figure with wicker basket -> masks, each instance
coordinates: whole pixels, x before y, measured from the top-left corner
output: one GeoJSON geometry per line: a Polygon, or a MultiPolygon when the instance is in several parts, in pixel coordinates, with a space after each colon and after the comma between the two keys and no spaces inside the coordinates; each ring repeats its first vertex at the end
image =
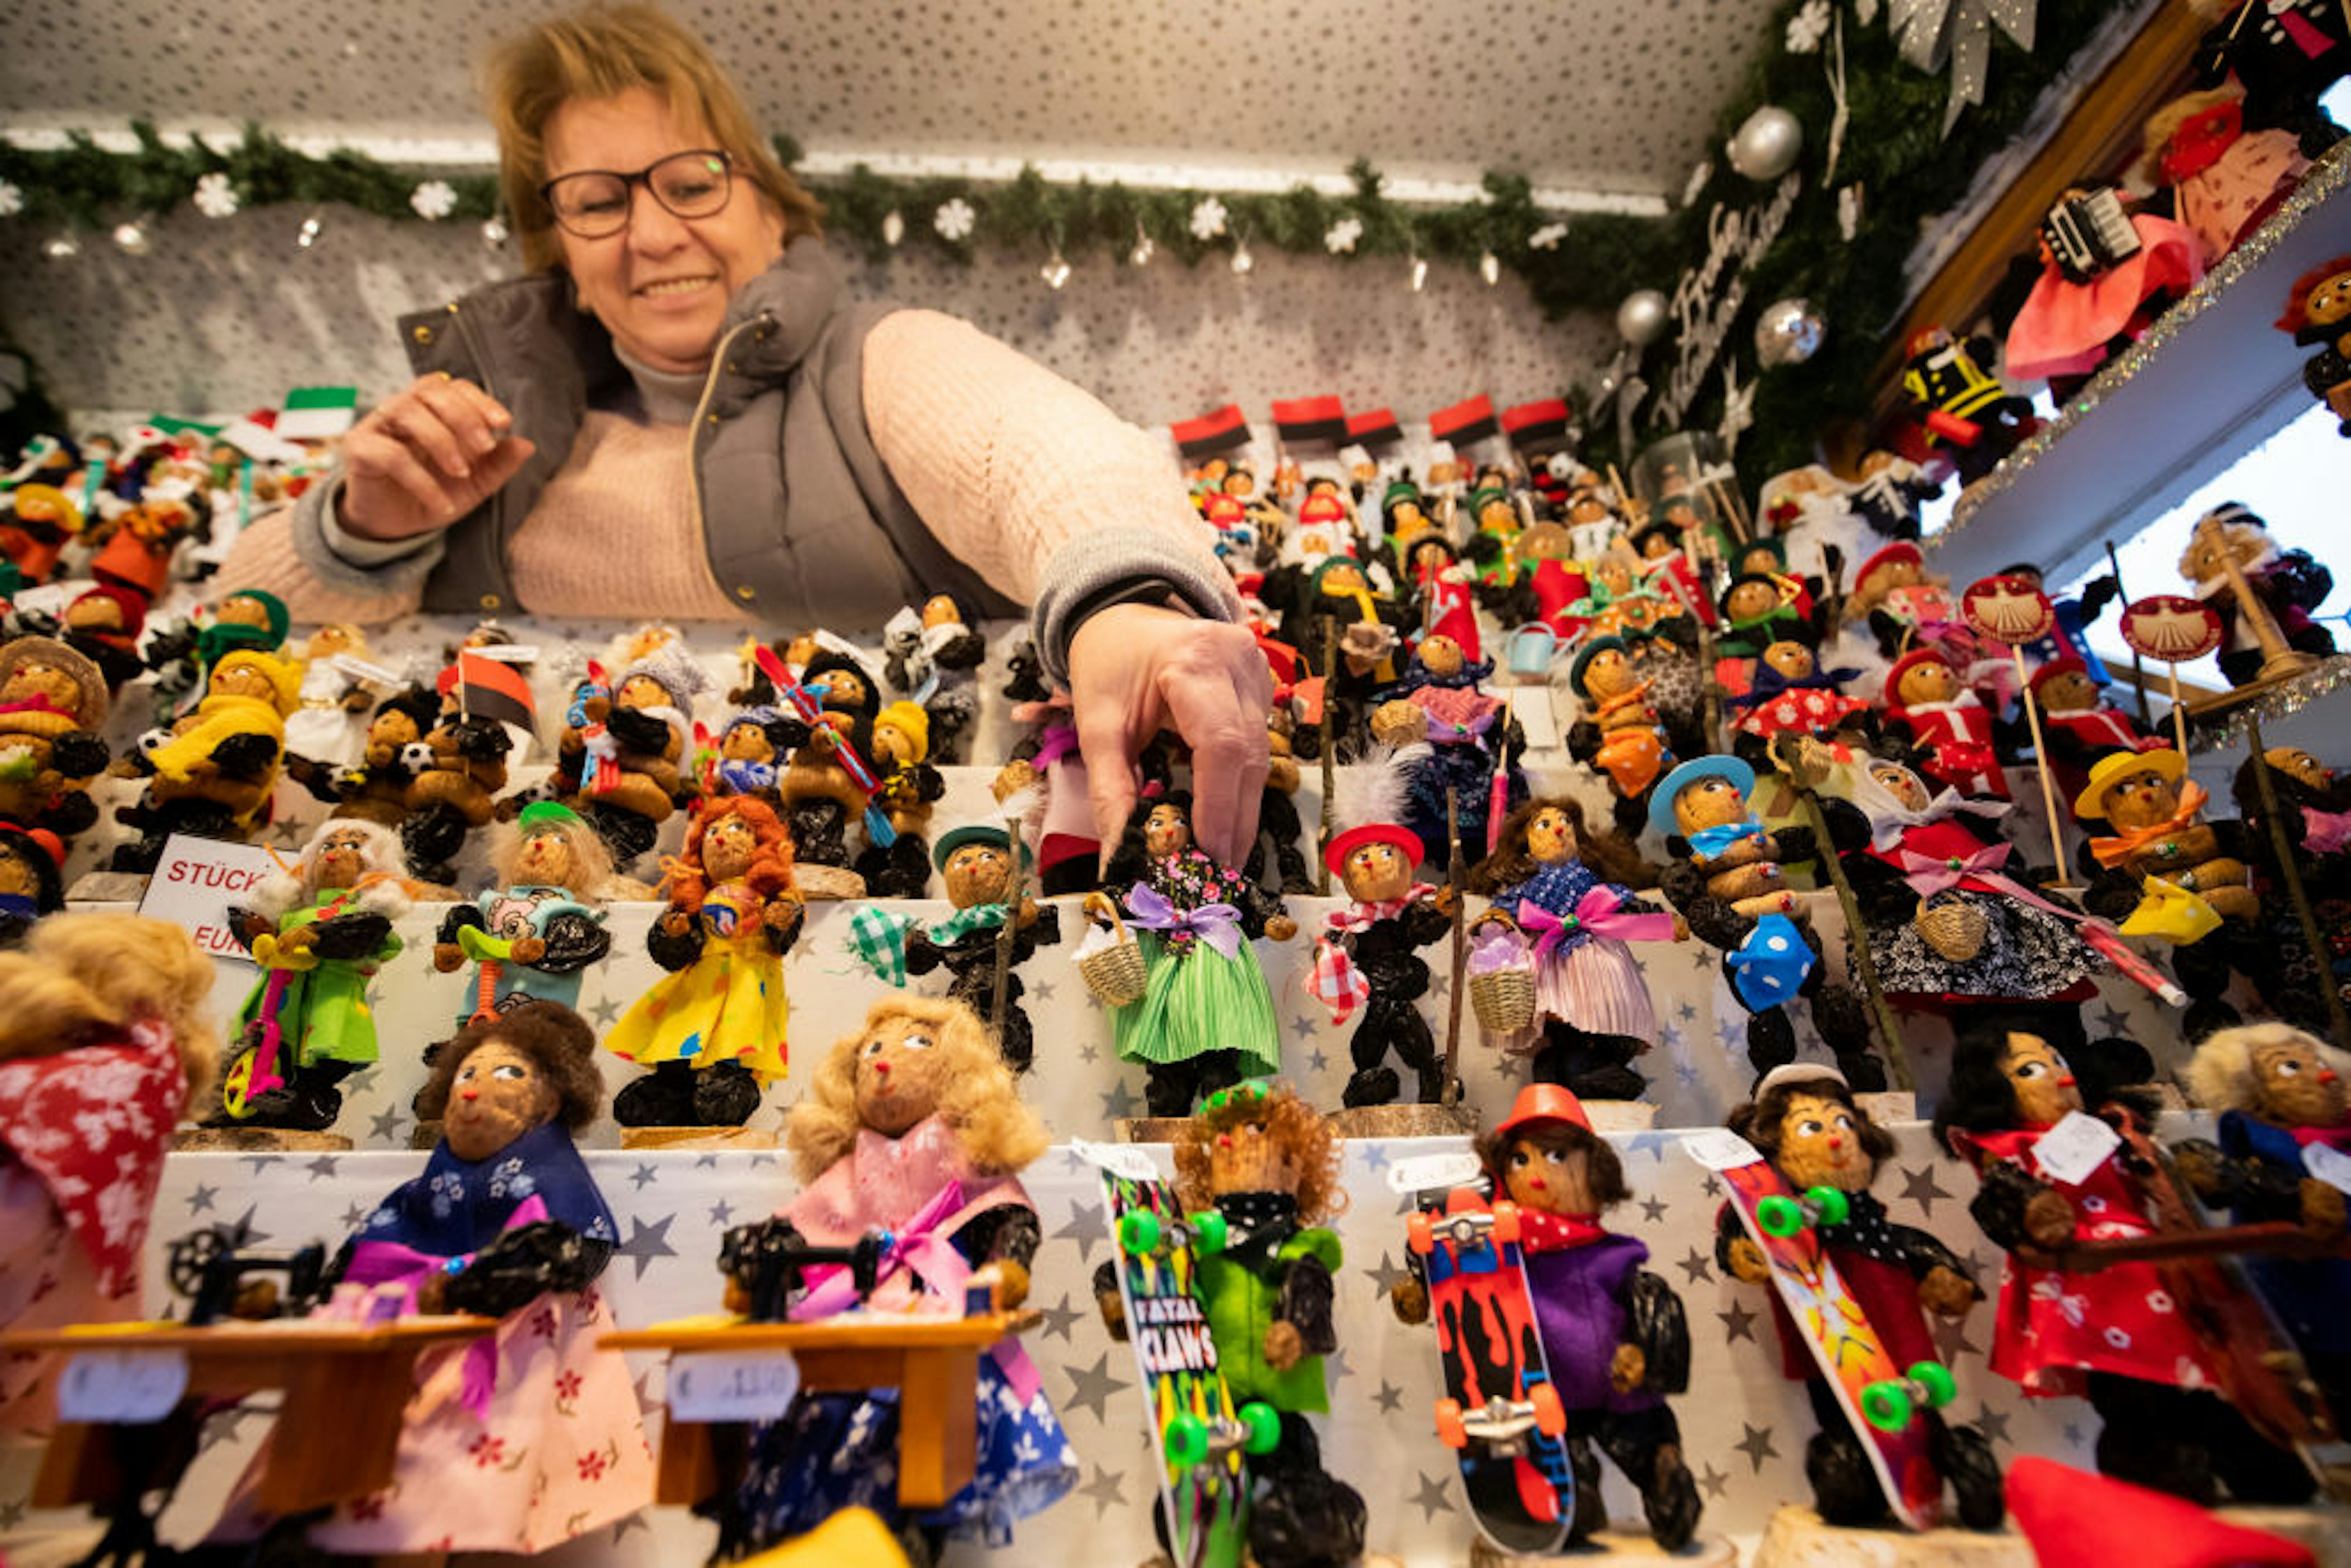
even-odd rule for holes
{"type": "Polygon", "coordinates": [[[1578,802],[1562,798],[1532,800],[1505,819],[1495,852],[1472,869],[1469,888],[1494,900],[1480,920],[1469,983],[1481,1024],[1504,1051],[1531,1058],[1534,1082],[1565,1085],[1581,1098],[1636,1100],[1646,1082],[1629,1064],[1657,1036],[1653,1003],[1628,940],[1686,940],[1687,924],[1632,896],[1635,889],[1654,885],[1655,876],[1627,838],[1589,831],[1578,802]]]}
{"type": "Polygon", "coordinates": [[[1077,962],[1090,988],[1113,1013],[1114,1038],[1120,1059],[1145,1065],[1147,1106],[1152,1116],[1186,1116],[1201,1096],[1254,1073],[1279,1071],[1279,1037],[1271,994],[1250,942],[1261,936],[1288,941],[1297,931],[1280,901],[1197,848],[1192,838],[1189,794],[1145,791],[1110,863],[1112,886],[1133,878],[1122,898],[1124,918],[1105,894],[1089,895],[1085,910],[1098,932],[1082,946],[1077,962]]]}

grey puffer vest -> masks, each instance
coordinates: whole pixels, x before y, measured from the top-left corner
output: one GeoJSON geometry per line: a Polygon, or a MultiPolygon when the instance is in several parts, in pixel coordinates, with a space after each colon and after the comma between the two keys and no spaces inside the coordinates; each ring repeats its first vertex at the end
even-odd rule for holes
{"type": "MultiPolygon", "coordinates": [[[[895,305],[843,301],[840,268],[816,239],[799,239],[775,266],[743,287],[730,307],[692,430],[692,474],[708,563],[720,587],[759,621],[785,627],[876,628],[901,606],[944,590],[963,594],[980,615],[1011,615],[1018,609],[944,548],[925,525],[880,459],[862,414],[862,348],[867,332],[895,305]]],[[[402,318],[402,340],[418,374],[443,371],[475,382],[503,403],[538,450],[507,486],[444,532],[445,553],[425,581],[422,608],[437,612],[525,612],[507,568],[507,546],[569,456],[588,408],[628,382],[602,325],[578,308],[569,275],[557,271],[492,284],[441,308],[402,318]]]]}

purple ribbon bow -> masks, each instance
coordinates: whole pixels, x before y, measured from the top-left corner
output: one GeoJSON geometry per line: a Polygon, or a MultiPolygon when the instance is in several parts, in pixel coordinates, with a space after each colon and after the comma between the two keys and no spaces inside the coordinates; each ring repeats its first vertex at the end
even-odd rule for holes
{"type": "Polygon", "coordinates": [[[1624,895],[1606,884],[1592,888],[1580,898],[1574,909],[1562,918],[1529,901],[1521,901],[1516,915],[1522,928],[1538,934],[1535,947],[1536,957],[1545,956],[1570,936],[1580,935],[1612,937],[1623,940],[1669,940],[1673,933],[1673,917],[1668,915],[1622,912],[1624,895]]]}
{"type": "Polygon", "coordinates": [[[1046,726],[1040,733],[1038,748],[1030,762],[1032,768],[1041,774],[1056,763],[1078,749],[1078,735],[1074,725],[1067,722],[1056,722],[1046,726]]]}
{"type": "Polygon", "coordinates": [[[1189,911],[1177,911],[1169,900],[1140,882],[1125,896],[1124,903],[1133,918],[1131,924],[1139,928],[1163,932],[1171,937],[1188,934],[1199,937],[1228,960],[1238,956],[1240,948],[1239,911],[1228,903],[1211,903],[1189,911]]]}
{"type": "Polygon", "coordinates": [[[1466,744],[1481,739],[1493,723],[1494,710],[1488,710],[1465,723],[1441,718],[1433,714],[1427,716],[1425,738],[1433,744],[1466,744]]]}

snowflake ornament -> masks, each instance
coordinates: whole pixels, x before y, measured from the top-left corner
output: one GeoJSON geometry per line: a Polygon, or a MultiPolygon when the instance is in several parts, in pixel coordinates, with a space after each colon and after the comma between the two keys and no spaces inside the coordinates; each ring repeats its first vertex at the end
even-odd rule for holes
{"type": "Polygon", "coordinates": [[[957,197],[942,205],[934,215],[934,229],[944,238],[951,242],[960,242],[967,238],[976,227],[977,214],[973,207],[964,199],[957,197]]]}
{"type": "Polygon", "coordinates": [[[1325,250],[1333,255],[1353,253],[1363,234],[1364,226],[1360,219],[1349,216],[1333,225],[1324,236],[1325,250]]]}
{"type": "Polygon", "coordinates": [[[1789,20],[1784,36],[1784,47],[1790,54],[1807,55],[1818,52],[1831,25],[1831,7],[1829,0],[1807,0],[1806,4],[1789,20]]]}
{"type": "Polygon", "coordinates": [[[240,209],[239,198],[228,176],[223,172],[212,172],[202,176],[197,183],[192,198],[193,204],[201,214],[208,218],[220,219],[233,215],[240,209]]]}
{"type": "Polygon", "coordinates": [[[457,198],[454,188],[444,181],[432,179],[418,185],[410,196],[410,205],[422,217],[429,221],[437,221],[447,216],[455,208],[457,198]]]}
{"type": "Polygon", "coordinates": [[[19,186],[0,179],[0,217],[12,217],[20,214],[24,207],[23,192],[19,186]]]}
{"type": "Polygon", "coordinates": [[[1548,251],[1556,249],[1569,233],[1569,225],[1564,222],[1556,222],[1542,226],[1529,235],[1528,244],[1531,249],[1548,251]]]}
{"type": "Polygon", "coordinates": [[[1228,210],[1218,198],[1211,196],[1203,199],[1192,210],[1189,222],[1190,232],[1196,238],[1204,242],[1213,240],[1227,232],[1228,210]]]}

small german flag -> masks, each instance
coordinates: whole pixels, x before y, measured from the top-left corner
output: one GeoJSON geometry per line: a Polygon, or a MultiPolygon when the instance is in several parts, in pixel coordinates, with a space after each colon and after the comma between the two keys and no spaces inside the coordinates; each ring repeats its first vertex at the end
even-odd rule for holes
{"type": "Polygon", "coordinates": [[[1540,455],[1558,450],[1565,444],[1570,416],[1569,405],[1563,399],[1553,398],[1519,404],[1503,411],[1499,422],[1512,447],[1522,454],[1540,455]]]}
{"type": "Polygon", "coordinates": [[[1430,432],[1434,439],[1448,442],[1458,447],[1485,439],[1497,434],[1499,426],[1495,410],[1489,395],[1480,394],[1430,415],[1430,432]]]}
{"type": "Polygon", "coordinates": [[[1244,414],[1238,404],[1230,403],[1195,419],[1175,423],[1170,429],[1184,456],[1196,459],[1247,444],[1252,437],[1244,414]]]}
{"type": "Polygon", "coordinates": [[[1341,399],[1333,394],[1290,400],[1275,400],[1272,408],[1277,429],[1285,444],[1337,443],[1348,434],[1348,423],[1341,399]]]}
{"type": "Polygon", "coordinates": [[[1369,449],[1392,445],[1402,441],[1402,431],[1396,417],[1391,410],[1384,407],[1347,418],[1346,434],[1350,440],[1369,449]]]}
{"type": "Polygon", "coordinates": [[[529,685],[513,665],[470,650],[461,650],[456,664],[444,669],[437,680],[437,691],[445,698],[457,686],[461,710],[467,717],[512,724],[528,730],[535,727],[535,701],[529,685]]]}

